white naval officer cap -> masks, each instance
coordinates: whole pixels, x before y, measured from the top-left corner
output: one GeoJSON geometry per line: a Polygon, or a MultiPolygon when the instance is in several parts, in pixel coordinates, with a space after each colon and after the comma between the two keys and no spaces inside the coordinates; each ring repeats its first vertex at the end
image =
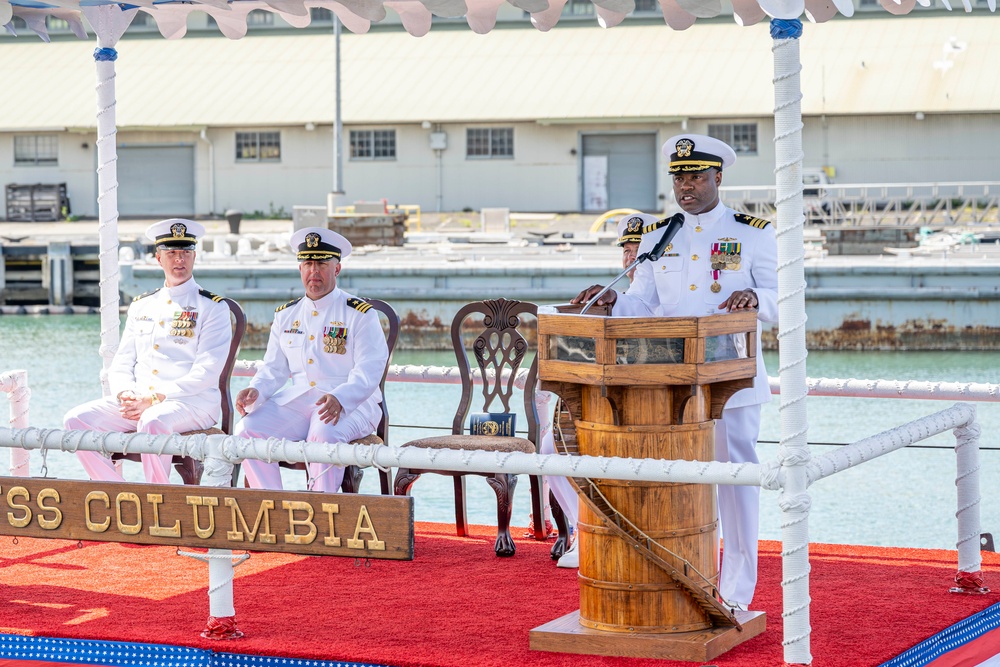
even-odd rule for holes
{"type": "Polygon", "coordinates": [[[193,249],[198,238],[204,235],[205,229],[203,225],[192,220],[177,218],[171,218],[154,223],[147,228],[145,233],[148,238],[153,241],[156,248],[185,249],[193,249]]]}
{"type": "Polygon", "coordinates": [[[291,247],[296,253],[298,261],[325,261],[334,260],[341,261],[351,253],[352,245],[343,235],[325,228],[311,227],[298,230],[293,233],[290,240],[291,247]]]}
{"type": "Polygon", "coordinates": [[[705,135],[691,134],[681,134],[670,138],[663,145],[662,152],[669,160],[669,172],[673,174],[680,172],[686,173],[703,171],[713,167],[723,170],[733,165],[736,160],[736,154],[732,147],[720,140],[705,135]]]}
{"type": "Polygon", "coordinates": [[[618,238],[617,245],[621,248],[625,243],[632,242],[639,243],[642,239],[644,228],[648,225],[658,222],[660,218],[658,216],[641,213],[624,215],[619,220],[617,227],[618,238]]]}

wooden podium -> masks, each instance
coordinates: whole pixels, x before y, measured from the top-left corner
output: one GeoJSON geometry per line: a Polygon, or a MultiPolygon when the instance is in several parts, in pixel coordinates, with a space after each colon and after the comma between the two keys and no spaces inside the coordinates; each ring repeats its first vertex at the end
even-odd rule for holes
{"type": "MultiPolygon", "coordinates": [[[[706,484],[655,483],[573,478],[579,497],[580,609],[530,631],[531,649],[574,653],[706,661],[765,631],[764,612],[731,612],[718,601],[718,540],[715,486],[706,484]]],[[[703,317],[667,318],[617,318],[569,314],[538,314],[538,367],[542,388],[560,396],[562,408],[556,416],[556,451],[594,456],[714,461],[714,420],[720,417],[726,400],[738,390],[752,386],[756,371],[756,311],[703,317]]]]}

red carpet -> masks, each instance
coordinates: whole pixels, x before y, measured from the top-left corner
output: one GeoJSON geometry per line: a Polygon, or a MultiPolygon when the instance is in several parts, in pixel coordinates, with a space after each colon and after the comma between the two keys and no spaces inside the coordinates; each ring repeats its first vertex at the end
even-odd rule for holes
{"type": "MultiPolygon", "coordinates": [[[[226,652],[362,662],[399,666],[478,667],[527,664],[544,666],[655,665],[666,667],[692,663],[596,657],[536,652],[528,650],[528,630],[578,608],[576,570],[557,569],[548,556],[550,544],[519,539],[517,556],[501,560],[492,556],[493,531],[483,527],[474,538],[456,538],[451,526],[418,524],[414,562],[357,562],[345,559],[258,554],[236,569],[235,596],[238,623],[246,638],[219,643],[199,637],[208,615],[206,566],[166,548],[58,541],[5,538],[0,554],[0,633],[171,644],[226,652]]],[[[963,596],[947,593],[957,562],[953,551],[812,545],[812,650],[815,667],[860,667],[880,664],[948,626],[997,602],[1000,595],[963,596]]],[[[779,544],[761,543],[760,584],[753,608],[768,613],[768,631],[711,662],[715,666],[772,667],[783,665],[779,544]]],[[[983,554],[987,585],[1000,590],[1000,555],[983,554]]]]}

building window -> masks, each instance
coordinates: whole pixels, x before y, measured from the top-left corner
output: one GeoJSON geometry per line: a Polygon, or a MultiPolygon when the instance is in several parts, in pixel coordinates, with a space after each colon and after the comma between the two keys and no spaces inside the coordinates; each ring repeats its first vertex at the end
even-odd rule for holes
{"type": "Polygon", "coordinates": [[[281,153],[280,132],[236,132],[236,161],[280,161],[281,153]]]}
{"type": "Polygon", "coordinates": [[[661,9],[658,0],[635,0],[635,14],[650,13],[660,13],[661,9]]]}
{"type": "Polygon", "coordinates": [[[65,19],[53,16],[46,16],[45,19],[46,28],[48,32],[61,32],[70,30],[69,22],[65,19]]]}
{"type": "Polygon", "coordinates": [[[467,128],[466,154],[468,158],[513,158],[514,154],[513,145],[513,128],[467,128]]]}
{"type": "Polygon", "coordinates": [[[350,156],[352,160],[392,160],[396,158],[396,130],[350,130],[350,156]]]}
{"type": "Polygon", "coordinates": [[[14,137],[14,165],[58,165],[58,137],[54,135],[22,135],[14,137]]]}
{"type": "Polygon", "coordinates": [[[311,22],[332,22],[333,18],[333,13],[329,9],[321,7],[312,7],[310,10],[310,18],[311,22]]]}
{"type": "Polygon", "coordinates": [[[274,25],[274,14],[268,11],[262,10],[252,10],[247,16],[247,27],[260,26],[270,26],[274,25]]]}
{"type": "Polygon", "coordinates": [[[709,124],[708,129],[708,135],[725,142],[733,148],[737,155],[756,155],[758,151],[757,144],[757,123],[744,123],[742,124],[709,124]]]}
{"type": "Polygon", "coordinates": [[[594,6],[591,0],[567,0],[564,6],[561,14],[563,17],[572,16],[593,16],[595,12],[594,6]]]}

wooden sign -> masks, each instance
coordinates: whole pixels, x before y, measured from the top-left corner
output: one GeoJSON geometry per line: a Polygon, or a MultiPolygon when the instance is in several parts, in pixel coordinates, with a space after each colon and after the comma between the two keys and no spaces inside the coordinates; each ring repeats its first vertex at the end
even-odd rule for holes
{"type": "Polygon", "coordinates": [[[301,554],[408,560],[413,558],[413,501],[412,497],[257,490],[220,487],[138,484],[0,477],[0,535],[240,550],[272,551],[301,554]]]}

